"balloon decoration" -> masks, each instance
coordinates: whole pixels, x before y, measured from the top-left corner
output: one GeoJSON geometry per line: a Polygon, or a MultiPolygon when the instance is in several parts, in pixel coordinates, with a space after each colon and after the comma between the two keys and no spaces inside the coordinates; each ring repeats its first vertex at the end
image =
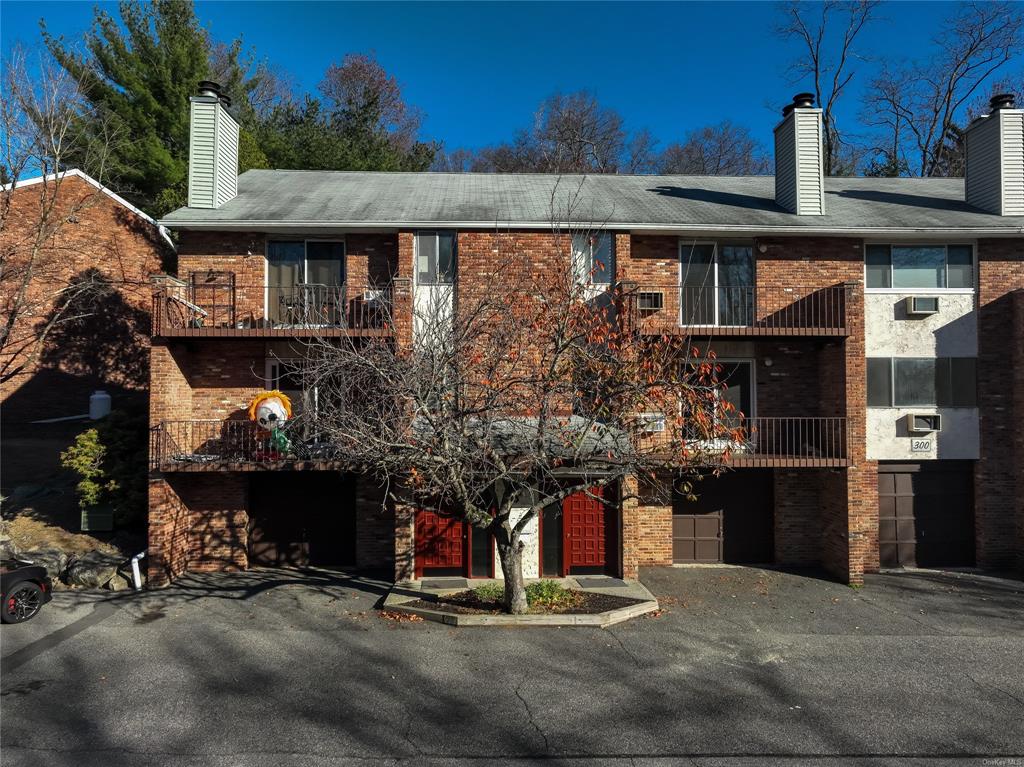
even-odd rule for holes
{"type": "Polygon", "coordinates": [[[249,417],[260,429],[269,433],[269,453],[262,457],[268,460],[277,460],[284,457],[291,449],[291,442],[282,429],[293,414],[289,397],[280,391],[274,390],[258,394],[251,402],[248,411],[249,417]]]}

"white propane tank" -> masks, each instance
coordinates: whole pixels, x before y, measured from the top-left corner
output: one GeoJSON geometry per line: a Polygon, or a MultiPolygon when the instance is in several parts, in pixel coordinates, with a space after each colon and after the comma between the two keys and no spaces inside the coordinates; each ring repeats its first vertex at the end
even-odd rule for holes
{"type": "Polygon", "coordinates": [[[101,390],[97,390],[90,396],[89,405],[89,418],[93,420],[101,419],[109,415],[111,408],[111,396],[105,391],[101,390]]]}

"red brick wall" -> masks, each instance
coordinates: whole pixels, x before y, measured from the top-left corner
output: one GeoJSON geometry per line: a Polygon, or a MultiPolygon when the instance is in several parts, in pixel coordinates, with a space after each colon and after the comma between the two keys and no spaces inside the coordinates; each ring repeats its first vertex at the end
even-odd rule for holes
{"type": "Polygon", "coordinates": [[[149,314],[151,307],[150,275],[173,266],[173,250],[159,234],[157,228],[77,176],[66,176],[58,186],[35,184],[17,189],[10,196],[11,208],[0,229],[0,260],[4,265],[3,288],[0,292],[0,312],[6,316],[21,285],[21,275],[29,262],[44,207],[54,205],[50,221],[65,219],[35,258],[34,272],[27,295],[27,312],[19,316],[3,361],[16,367],[29,361],[27,368],[3,386],[0,396],[5,426],[43,418],[84,413],[88,408],[88,397],[96,388],[106,388],[114,393],[143,393],[148,385],[149,314]],[[56,295],[88,270],[96,270],[112,284],[116,291],[93,305],[88,319],[68,324],[51,333],[39,356],[34,345],[24,346],[35,334],[34,328],[50,315],[56,295]]]}
{"type": "MultiPolygon", "coordinates": [[[[1014,322],[1010,336],[1011,346],[1015,350],[1012,363],[1013,389],[1014,394],[1012,419],[1016,424],[1024,423],[1024,288],[1014,292],[1014,322]]],[[[1024,573],[1024,429],[1017,429],[1015,433],[1014,449],[1017,484],[1015,495],[1017,531],[1016,543],[1017,549],[1017,568],[1024,573]]]]}
{"type": "Polygon", "coordinates": [[[797,567],[819,565],[822,553],[820,497],[822,470],[808,469],[777,469],[773,472],[774,490],[774,555],[776,564],[797,567]]]}
{"type": "Polygon", "coordinates": [[[148,573],[150,586],[162,586],[185,571],[217,571],[245,569],[247,565],[248,478],[243,474],[225,472],[214,474],[198,474],[187,476],[168,476],[150,479],[149,556],[148,573]]]}
{"type": "Polygon", "coordinates": [[[376,568],[393,569],[395,560],[395,516],[393,503],[386,497],[385,490],[373,478],[358,475],[355,479],[356,540],[356,563],[358,567],[367,569],[376,568]]]}
{"type": "Polygon", "coordinates": [[[975,467],[975,525],[978,566],[1005,570],[1024,558],[1024,551],[1019,546],[1018,532],[1021,497],[1024,493],[1024,452],[1017,453],[1013,447],[1019,443],[1024,410],[1016,409],[1021,401],[1019,383],[1021,373],[1024,342],[1019,316],[1015,314],[1013,293],[1024,288],[1024,240],[980,240],[978,244],[979,266],[978,304],[978,402],[980,414],[980,458],[975,467]]]}
{"type": "Polygon", "coordinates": [[[178,278],[190,282],[194,273],[198,278],[211,271],[230,272],[235,274],[236,299],[235,310],[236,323],[251,316],[259,318],[264,316],[266,267],[266,237],[263,233],[215,232],[203,232],[183,231],[180,235],[178,251],[178,278]]]}

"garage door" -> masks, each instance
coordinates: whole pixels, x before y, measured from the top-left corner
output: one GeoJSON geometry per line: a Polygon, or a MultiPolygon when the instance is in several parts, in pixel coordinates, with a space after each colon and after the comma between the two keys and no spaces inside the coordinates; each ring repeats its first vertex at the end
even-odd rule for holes
{"type": "Polygon", "coordinates": [[[741,469],[717,478],[708,478],[696,485],[697,501],[689,501],[677,493],[673,510],[673,563],[706,563],[765,564],[773,561],[773,483],[771,470],[741,469]]]}
{"type": "Polygon", "coordinates": [[[880,464],[878,480],[879,496],[879,544],[880,562],[883,567],[941,567],[970,566],[974,563],[973,491],[973,467],[971,462],[934,461],[911,464],[880,464]]]}
{"type": "Polygon", "coordinates": [[[339,566],[355,564],[356,523],[353,482],[349,476],[335,472],[260,472],[251,474],[249,494],[249,563],[256,566],[304,567],[311,566],[339,566]]]}

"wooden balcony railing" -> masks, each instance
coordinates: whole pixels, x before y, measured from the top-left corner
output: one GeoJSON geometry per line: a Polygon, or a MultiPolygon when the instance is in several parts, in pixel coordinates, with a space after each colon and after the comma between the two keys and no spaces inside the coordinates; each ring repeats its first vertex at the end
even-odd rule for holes
{"type": "Polygon", "coordinates": [[[823,288],[763,286],[686,286],[675,284],[646,284],[622,281],[619,286],[625,316],[634,328],[643,333],[660,333],[731,336],[843,336],[847,334],[847,309],[849,285],[841,284],[823,288]]]}
{"type": "MultiPolygon", "coordinates": [[[[165,421],[151,430],[150,465],[154,471],[185,471],[240,470],[280,466],[318,468],[345,467],[347,457],[318,434],[315,423],[300,417],[289,422],[285,431],[292,445],[285,451],[276,450],[271,444],[269,435],[248,421],[208,419],[165,421]]],[[[742,420],[742,439],[717,441],[697,446],[703,454],[727,453],[726,465],[737,467],[842,467],[848,465],[846,418],[840,417],[759,417],[742,420]]],[[[657,445],[658,435],[652,434],[653,445],[657,445]]]]}
{"type": "Polygon", "coordinates": [[[358,285],[350,282],[342,285],[298,284],[284,286],[238,285],[231,273],[220,273],[209,279],[159,285],[153,296],[153,336],[279,336],[288,337],[326,335],[383,335],[392,333],[395,313],[411,312],[411,293],[409,280],[396,280],[384,285],[358,285]]]}

